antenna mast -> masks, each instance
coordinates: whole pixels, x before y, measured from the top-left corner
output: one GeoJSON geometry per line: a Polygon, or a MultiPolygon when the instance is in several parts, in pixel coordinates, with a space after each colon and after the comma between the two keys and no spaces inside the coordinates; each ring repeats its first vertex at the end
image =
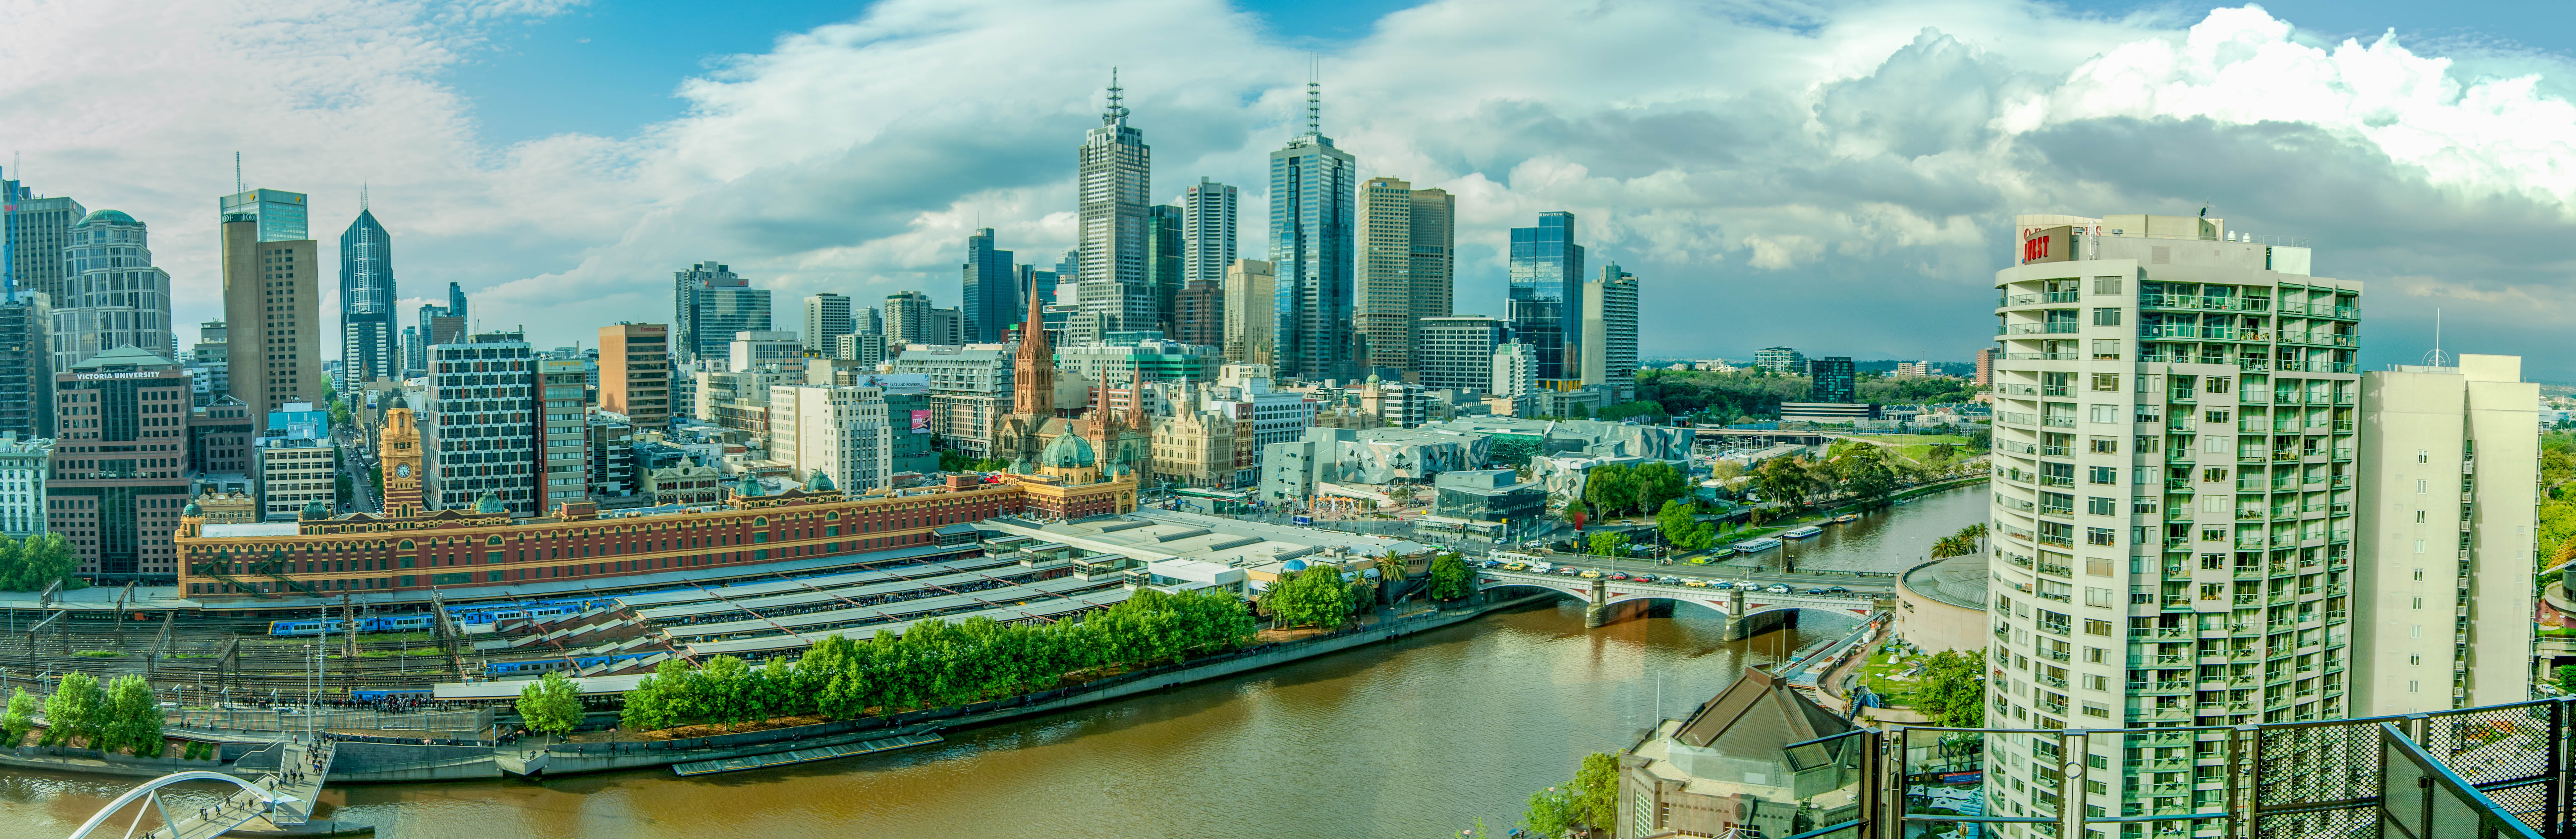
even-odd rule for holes
{"type": "Polygon", "coordinates": [[[2441,348],[2442,318],[2442,311],[2437,308],[2433,347],[2425,356],[2423,362],[2424,366],[2433,367],[2448,367],[2453,366],[2449,357],[2441,348]]]}
{"type": "Polygon", "coordinates": [[[1320,56],[1310,54],[1310,79],[1307,85],[1307,126],[1309,134],[1320,135],[1320,56]]]}

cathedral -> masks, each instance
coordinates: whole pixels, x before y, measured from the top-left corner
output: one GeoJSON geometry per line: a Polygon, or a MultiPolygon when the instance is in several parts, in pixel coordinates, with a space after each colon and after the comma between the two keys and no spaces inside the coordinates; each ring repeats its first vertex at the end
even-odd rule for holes
{"type": "Polygon", "coordinates": [[[1124,413],[1109,409],[1105,374],[1092,407],[1079,418],[1058,417],[1054,404],[1056,370],[1052,347],[1043,328],[1041,300],[1033,293],[1015,361],[1013,413],[1003,418],[995,432],[994,454],[1011,460],[1011,473],[1054,476],[1069,485],[1128,480],[1144,483],[1152,449],[1151,421],[1144,407],[1140,387],[1124,413]]]}

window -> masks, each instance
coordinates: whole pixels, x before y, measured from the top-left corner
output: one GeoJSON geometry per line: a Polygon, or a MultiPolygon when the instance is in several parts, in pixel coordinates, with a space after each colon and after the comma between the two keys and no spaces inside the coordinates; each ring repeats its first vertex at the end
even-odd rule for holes
{"type": "Polygon", "coordinates": [[[2116,424],[2120,422],[2120,413],[2119,406],[2108,404],[2091,404],[2089,422],[2100,424],[2116,424]]]}
{"type": "Polygon", "coordinates": [[[2202,437],[2203,445],[2202,451],[2209,453],[2223,454],[2233,451],[2233,441],[2231,437],[2220,435],[2210,435],[2202,437]]]}
{"type": "MultiPolygon", "coordinates": [[[[2087,716],[2103,718],[2107,718],[2109,714],[2107,707],[2088,702],[2083,704],[2083,714],[2087,716]]],[[[2089,783],[2100,783],[2098,782],[2088,782],[2089,783]]]]}
{"type": "Polygon", "coordinates": [[[2428,482],[2425,480],[2416,480],[2416,492],[2419,494],[2426,494],[2428,491],[2428,482]]]}
{"type": "Polygon", "coordinates": [[[2421,639],[2423,636],[2422,632],[2423,628],[2421,624],[2410,625],[2410,637],[2416,639],[2421,639]]]}
{"type": "Polygon", "coordinates": [[[2429,451],[2419,449],[2417,460],[2418,463],[2429,463],[2429,451]]]}
{"type": "Polygon", "coordinates": [[[2086,619],[2084,625],[2086,634],[2100,636],[2109,636],[2112,632],[2112,624],[2108,621],[2093,619],[2086,619]]]}
{"type": "Polygon", "coordinates": [[[2086,574],[2094,576],[2113,576],[2112,560],[2100,557],[2086,557],[2086,574]]]}
{"type": "Polygon", "coordinates": [[[2136,407],[2135,421],[2142,423],[2152,423],[2161,421],[2162,413],[2161,406],[2152,404],[2141,404],[2136,407]]]}
{"type": "Polygon", "coordinates": [[[2087,529],[2087,544],[2101,546],[2113,546],[2117,544],[2115,530],[2108,528],[2091,527],[2087,529]]]}
{"type": "Polygon", "coordinates": [[[2424,572],[2421,568],[2413,569],[2413,579],[2417,581],[2421,581],[2425,579],[2424,572]]]}
{"type": "Polygon", "coordinates": [[[2137,435],[2134,440],[2135,452],[2143,454],[2151,454],[2161,451],[2161,435],[2137,435]]]}
{"type": "Polygon", "coordinates": [[[2409,655],[2409,665],[2420,665],[2422,656],[2418,655],[2409,655]]]}
{"type": "Polygon", "coordinates": [[[2123,277],[2096,277],[2094,281],[2094,294],[2103,295],[2122,294],[2123,277]]]}
{"type": "Polygon", "coordinates": [[[2115,307],[2093,308],[2093,325],[2100,326],[2119,326],[2121,322],[2121,310],[2115,307]]]}
{"type": "Polygon", "coordinates": [[[2105,660],[2105,651],[2100,648],[2085,647],[2084,650],[2084,658],[2087,663],[2103,663],[2105,660]]]}
{"type": "Polygon", "coordinates": [[[2096,360],[2121,360],[2121,344],[2119,339],[2093,339],[2092,344],[2092,357],[2096,360]]]}
{"type": "Polygon", "coordinates": [[[2225,483],[2228,479],[2228,468],[2211,467],[2202,469],[2201,481],[2209,483],[2225,483]]]}
{"type": "Polygon", "coordinates": [[[2089,483],[2099,485],[2116,485],[2118,469],[2112,466],[2090,466],[2089,471],[2089,483]]]}
{"type": "Polygon", "coordinates": [[[2230,392],[2232,379],[2224,376],[2214,376],[2204,379],[2204,389],[2207,394],[2224,394],[2230,392]]]}
{"type": "Polygon", "coordinates": [[[2420,597],[2413,597],[2411,608],[2417,610],[2422,610],[2424,603],[2424,598],[2420,597]]]}
{"type": "Polygon", "coordinates": [[[2091,515],[2113,516],[2118,514],[2118,504],[2115,498],[2089,497],[2087,513],[2091,515]]]}
{"type": "Polygon", "coordinates": [[[2204,412],[2204,422],[2223,425],[2231,420],[2231,412],[2224,409],[2209,409],[2204,412]]]}
{"type": "Polygon", "coordinates": [[[2120,374],[2116,373],[2095,373],[2091,375],[2092,390],[2102,392],[2118,392],[2120,388],[2119,384],[2120,374]]]}

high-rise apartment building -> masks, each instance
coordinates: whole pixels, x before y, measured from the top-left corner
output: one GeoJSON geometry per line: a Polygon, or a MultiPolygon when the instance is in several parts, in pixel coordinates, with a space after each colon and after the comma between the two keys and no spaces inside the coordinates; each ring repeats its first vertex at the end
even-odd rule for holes
{"type": "Polygon", "coordinates": [[[1179,201],[1184,251],[1181,281],[1185,284],[1198,281],[1221,284],[1228,269],[1237,258],[1237,212],[1239,196],[1237,188],[1201,177],[1198,183],[1186,187],[1179,201]]]}
{"type": "Polygon", "coordinates": [[[0,291],[0,433],[14,433],[23,438],[49,438],[53,435],[52,392],[54,379],[50,336],[52,316],[47,296],[39,292],[25,291],[0,291]]]}
{"type": "Polygon", "coordinates": [[[881,388],[855,385],[781,385],[772,387],[769,398],[771,458],[789,464],[795,479],[813,484],[823,475],[843,491],[858,492],[890,485],[896,432],[890,420],[888,404],[881,388]]]}
{"type": "Polygon", "coordinates": [[[61,254],[64,264],[61,272],[63,295],[52,300],[52,366],[61,370],[102,351],[130,345],[163,358],[176,358],[177,350],[171,327],[169,276],[165,271],[152,265],[146,225],[117,210],[98,210],[71,227],[61,254]]]}
{"type": "Polygon", "coordinates": [[[1320,85],[1309,83],[1307,130],[1270,155],[1270,262],[1275,268],[1276,298],[1271,365],[1276,376],[1289,379],[1355,378],[1353,262],[1357,180],[1355,159],[1320,132],[1320,85]]]}
{"type": "Polygon", "coordinates": [[[586,364],[579,359],[536,359],[542,430],[540,489],[544,498],[540,510],[553,510],[557,504],[587,499],[592,475],[586,364]]]}
{"type": "Polygon", "coordinates": [[[1268,364],[1276,348],[1273,332],[1278,327],[1275,271],[1272,264],[1261,260],[1239,259],[1228,268],[1222,292],[1223,343],[1224,358],[1231,364],[1268,364]]]}
{"type": "Polygon", "coordinates": [[[264,427],[267,416],[289,402],[314,402],[320,396],[324,329],[319,313],[319,273],[316,242],[306,237],[304,195],[261,189],[222,198],[220,226],[223,292],[229,335],[227,346],[230,394],[242,400],[264,427]]]}
{"type": "Polygon", "coordinates": [[[1505,318],[1512,323],[1515,339],[1532,346],[1537,355],[1537,373],[1540,380],[1578,379],[1579,367],[1568,367],[1568,361],[1579,363],[1581,354],[1580,307],[1584,268],[1584,248],[1576,242],[1576,219],[1570,211],[1541,212],[1537,227],[1511,229],[1509,244],[1509,281],[1505,318]]]}
{"type": "Polygon", "coordinates": [[[834,350],[829,357],[835,359],[855,361],[865,368],[872,369],[886,359],[886,336],[874,333],[861,333],[836,337],[834,350]]]}
{"type": "Polygon", "coordinates": [[[1078,152],[1078,238],[1079,270],[1075,301],[1080,306],[1073,328],[1079,342],[1094,340],[1106,332],[1152,328],[1157,316],[1148,260],[1148,218],[1150,214],[1150,151],[1139,130],[1126,124],[1127,109],[1121,106],[1121,90],[1113,76],[1101,126],[1090,130],[1078,152]]]}
{"type": "Polygon", "coordinates": [[[1635,275],[1623,271],[1613,262],[1603,266],[1597,279],[1583,285],[1581,383],[1588,386],[1597,385],[1609,389],[1613,402],[1624,403],[1637,398],[1636,375],[1638,364],[1638,310],[1639,288],[1635,275]]]}
{"type": "Polygon", "coordinates": [[[394,332],[394,308],[399,296],[394,276],[390,236],[362,201],[362,210],[340,237],[339,293],[342,310],[341,357],[343,361],[340,390],[353,393],[377,378],[400,378],[399,338],[394,332]]]}
{"type": "Polygon", "coordinates": [[[296,521],[309,505],[319,503],[329,512],[336,503],[336,473],[332,460],[334,448],[329,433],[328,412],[308,403],[289,403],[265,419],[266,432],[255,439],[258,507],[260,521],[296,521]]]}
{"type": "Polygon", "coordinates": [[[1979,349],[1975,357],[1975,370],[1973,383],[1979,387],[1991,387],[1993,380],[1995,353],[1992,347],[1979,349]]]}
{"type": "Polygon", "coordinates": [[[175,363],[136,348],[118,347],[93,356],[56,375],[54,473],[46,485],[48,530],[65,537],[80,560],[78,573],[98,585],[134,581],[167,584],[178,574],[170,538],[189,493],[191,465],[185,430],[193,399],[190,376],[175,363]]]}
{"type": "Polygon", "coordinates": [[[1517,397],[1529,395],[1537,390],[1538,355],[1535,347],[1529,344],[1516,342],[1497,345],[1494,349],[1490,364],[1492,375],[1489,392],[1494,396],[1517,397]]]}
{"type": "MultiPolygon", "coordinates": [[[[2348,712],[2355,716],[2399,715],[2522,701],[2530,696],[2533,598],[2530,563],[2536,554],[2539,385],[2521,380],[2519,357],[2467,354],[2451,366],[2442,358],[2362,374],[2358,431],[2358,557],[2352,572],[2353,700],[2348,712]]],[[[2301,448],[2285,450],[2276,435],[2271,451],[2306,461],[2309,442],[2333,439],[2336,409],[2276,402],[2267,431],[2297,435],[2301,448]]],[[[2331,346],[2348,335],[2338,300],[2310,291],[2304,300],[2280,298],[2279,317],[2287,324],[2294,310],[2308,315],[2294,341],[2331,346]]]]}
{"type": "Polygon", "coordinates": [[[673,415],[669,328],[665,325],[624,322],[599,329],[599,407],[624,416],[635,429],[656,430],[667,428],[673,415]]]}
{"type": "Polygon", "coordinates": [[[1019,321],[1021,294],[1012,251],[996,249],[994,231],[984,227],[967,239],[967,256],[962,268],[962,309],[968,341],[976,342],[999,342],[1007,337],[1010,325],[1019,321]]]}
{"type": "Polygon", "coordinates": [[[214,320],[200,323],[200,338],[191,348],[186,366],[196,378],[197,403],[199,407],[211,406],[218,400],[229,396],[229,358],[227,329],[224,321],[214,320]]]}
{"type": "Polygon", "coordinates": [[[519,332],[468,335],[462,343],[433,345],[424,410],[418,418],[427,475],[421,496],[429,509],[471,508],[488,493],[515,515],[534,515],[541,501],[537,483],[538,419],[536,367],[531,346],[519,332]]]}
{"type": "Polygon", "coordinates": [[[922,292],[906,290],[886,296],[883,306],[885,334],[889,347],[898,347],[914,343],[938,343],[929,339],[932,332],[929,322],[933,304],[931,298],[922,292]]]}
{"type": "Polygon", "coordinates": [[[1427,389],[1487,390],[1493,387],[1495,349],[1506,341],[1507,325],[1501,320],[1485,316],[1443,316],[1423,318],[1417,329],[1417,348],[1414,354],[1419,384],[1427,389]]]}
{"type": "Polygon", "coordinates": [[[1454,200],[1444,189],[1414,190],[1407,181],[1383,177],[1369,179],[1358,190],[1355,274],[1355,327],[1368,343],[1367,366],[1417,372],[1415,356],[1421,320],[1450,315],[1454,280],[1454,200]]]}
{"type": "Polygon", "coordinates": [[[804,331],[802,335],[804,348],[819,354],[829,354],[838,336],[852,334],[857,331],[850,299],[843,295],[827,292],[805,297],[804,331]]]}
{"type": "Polygon", "coordinates": [[[675,273],[675,301],[674,346],[684,360],[726,358],[733,335],[745,331],[769,331],[772,327],[770,291],[750,287],[747,280],[730,271],[729,266],[709,261],[675,273]]]}
{"type": "Polygon", "coordinates": [[[1753,366],[1776,375],[1804,375],[1808,368],[1807,358],[1801,351],[1787,347],[1774,346],[1755,351],[1753,366]]]}
{"type": "Polygon", "coordinates": [[[1147,284],[1152,294],[1155,314],[1150,326],[1128,326],[1123,332],[1146,328],[1159,330],[1168,335],[1177,329],[1175,307],[1184,282],[1185,254],[1184,222],[1181,207],[1167,205],[1148,207],[1146,244],[1147,284]]]}
{"type": "Polygon", "coordinates": [[[1856,402],[1856,376],[1852,359],[1842,356],[1827,356],[1809,360],[1807,372],[1811,379],[1808,402],[1844,404],[1856,402]]]}
{"type": "Polygon", "coordinates": [[[795,332],[781,331],[747,331],[736,334],[728,349],[728,369],[735,372],[744,372],[772,365],[798,364],[804,355],[804,345],[795,332]]]}
{"type": "MultiPolygon", "coordinates": [[[[1986,724],[1995,727],[2133,729],[2336,719],[2347,715],[2355,488],[2356,338],[2360,284],[2309,275],[2309,249],[2237,241],[2221,219],[2130,215],[2107,219],[2023,215],[2015,263],[1994,276],[1999,294],[1991,522],[1992,630],[1986,724]]],[[[2135,813],[2181,804],[2188,793],[2149,770],[2090,771],[2083,798],[2058,801],[2054,759],[1990,763],[1984,776],[1987,813],[2019,815],[2083,806],[2090,812],[2135,813]]],[[[2221,753],[2231,734],[2214,727],[2155,744],[2159,756],[2221,753]]]]}

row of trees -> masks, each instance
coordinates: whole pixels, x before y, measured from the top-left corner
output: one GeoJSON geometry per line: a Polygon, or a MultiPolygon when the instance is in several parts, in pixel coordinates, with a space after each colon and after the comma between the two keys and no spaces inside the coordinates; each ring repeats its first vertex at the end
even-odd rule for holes
{"type": "Polygon", "coordinates": [[[1982,541],[1988,531],[1985,523],[1976,523],[1964,527],[1954,534],[1937,539],[1931,548],[1930,557],[1936,559],[1977,554],[1982,552],[1982,541]]]}
{"type": "Polygon", "coordinates": [[[1340,628],[1360,602],[1353,585],[1344,578],[1342,569],[1338,566],[1317,564],[1300,571],[1285,574],[1259,595],[1260,607],[1281,627],[1315,627],[1329,630],[1340,628]]]}
{"type": "Polygon", "coordinates": [[[1256,623],[1242,602],[1227,592],[1210,590],[1172,594],[1142,588],[1121,604],[1074,620],[1040,625],[1011,625],[978,616],[956,624],[934,619],[917,623],[901,634],[881,633],[862,643],[837,635],[825,637],[796,662],[776,661],[756,670],[736,656],[716,656],[697,669],[677,659],[666,661],[627,695],[622,721],[630,729],[651,730],[696,723],[734,724],[782,716],[817,714],[830,719],[851,719],[870,713],[956,705],[1050,688],[1079,673],[1107,668],[1146,666],[1238,647],[1253,638],[1256,623]]]}
{"type": "Polygon", "coordinates": [[[62,535],[50,533],[29,537],[22,541],[0,537],[0,590],[15,591],[39,591],[58,581],[65,581],[65,589],[84,587],[81,582],[69,577],[77,568],[79,560],[66,539],[62,535]]]}
{"type": "Polygon", "coordinates": [[[1617,463],[1598,465],[1586,472],[1582,497],[1569,504],[1567,514],[1590,513],[1604,518],[1659,509],[1668,501],[1687,497],[1690,488],[1686,477],[1668,462],[1650,461],[1633,467],[1617,463]]]}
{"type": "Polygon", "coordinates": [[[1765,461],[1752,473],[1753,485],[1765,498],[1795,508],[1806,507],[1811,500],[1838,495],[1865,502],[1877,500],[1894,490],[1902,476],[1883,447],[1861,441],[1842,441],[1835,444],[1822,459],[1784,457],[1765,461]]]}
{"type": "MultiPolygon", "coordinates": [[[[139,757],[158,757],[163,751],[162,725],[165,718],[153,691],[142,675],[123,675],[104,688],[88,674],[74,673],[64,676],[51,696],[41,702],[47,728],[39,745],[78,745],[110,752],[127,751],[139,757]]],[[[33,727],[39,701],[22,687],[14,692],[0,718],[0,735],[8,747],[18,746],[33,727]]]]}

